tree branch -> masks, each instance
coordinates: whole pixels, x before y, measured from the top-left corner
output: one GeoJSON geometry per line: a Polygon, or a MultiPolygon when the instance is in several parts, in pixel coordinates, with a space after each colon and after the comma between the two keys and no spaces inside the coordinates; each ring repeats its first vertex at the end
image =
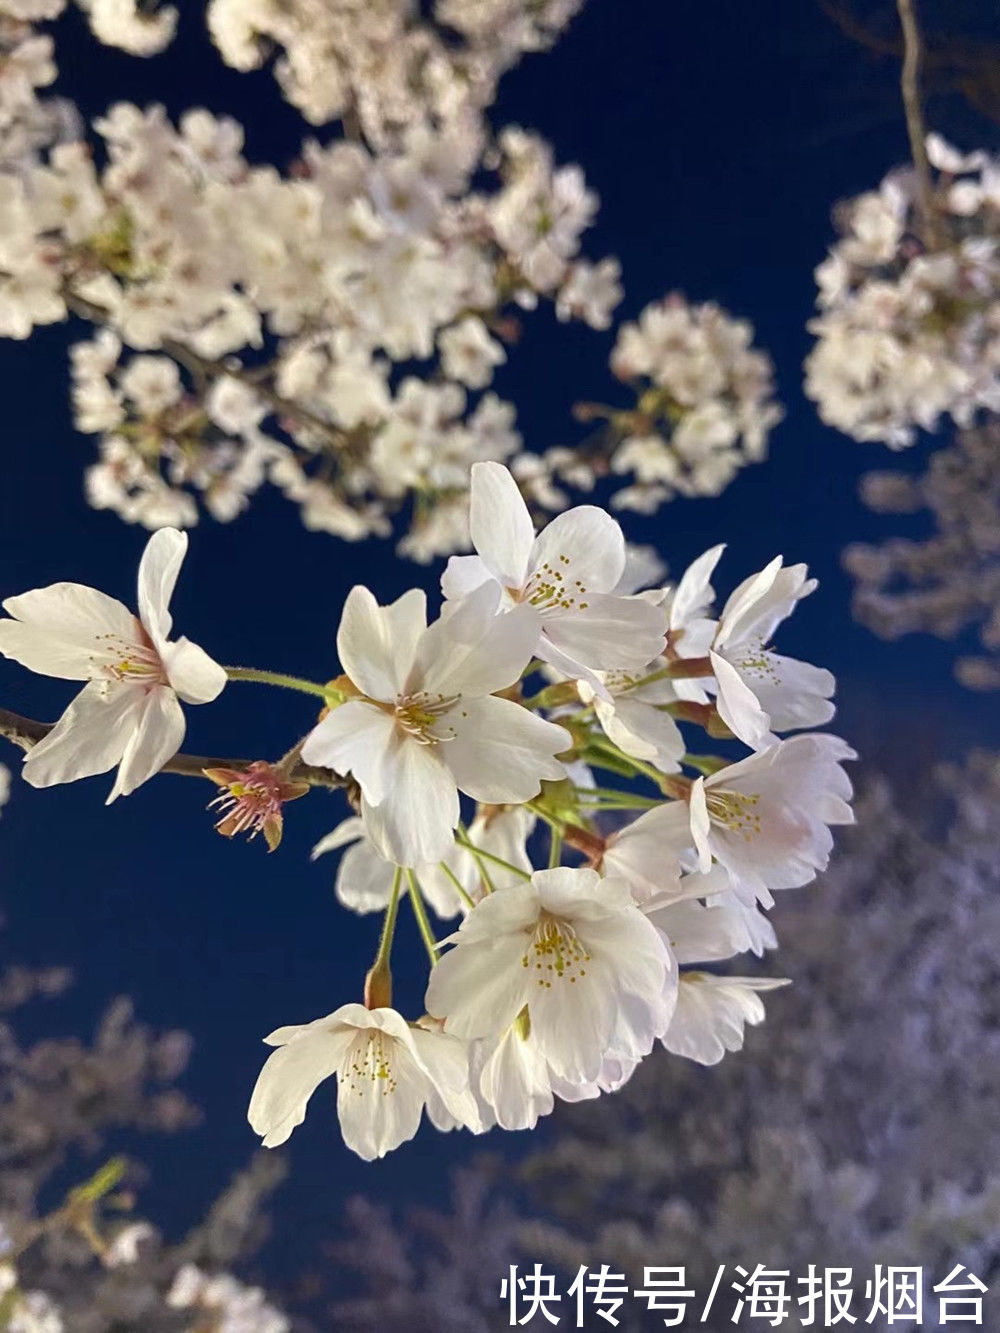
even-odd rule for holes
{"type": "Polygon", "coordinates": [[[932,248],[937,244],[937,217],[934,200],[933,179],[926,146],[926,130],[923,120],[919,82],[922,53],[921,39],[913,0],[896,0],[903,32],[904,52],[901,79],[901,89],[911,153],[917,177],[919,206],[928,246],[932,248]]]}
{"type": "MultiPolygon", "coordinates": [[[[0,708],[0,734],[23,751],[28,752],[51,731],[54,724],[43,723],[0,708]]],[[[213,757],[179,753],[163,766],[160,772],[207,779],[204,769],[220,767],[239,770],[247,768],[252,760],[228,757],[213,757]]],[[[288,781],[307,783],[311,786],[335,789],[344,788],[348,785],[347,779],[329,770],[307,765],[298,760],[287,773],[288,781]]]]}

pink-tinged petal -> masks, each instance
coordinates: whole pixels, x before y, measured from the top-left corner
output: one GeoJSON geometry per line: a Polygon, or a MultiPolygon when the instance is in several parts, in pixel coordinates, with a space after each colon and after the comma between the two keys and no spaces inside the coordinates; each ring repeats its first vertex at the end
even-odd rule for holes
{"type": "Polygon", "coordinates": [[[174,643],[165,643],[160,652],[160,657],[172,688],[183,701],[190,704],[209,703],[220,695],[227,682],[226,671],[208,655],[203,648],[182,637],[174,643]]]}
{"type": "Polygon", "coordinates": [[[141,558],[138,575],[138,600],[139,618],[159,651],[170,636],[172,625],[169,605],[188,546],[188,535],[172,528],[162,528],[151,536],[141,558]]]}
{"type": "Polygon", "coordinates": [[[0,652],[34,672],[63,679],[86,680],[98,675],[106,655],[101,646],[109,644],[131,645],[139,642],[140,632],[134,616],[123,604],[99,591],[83,585],[63,582],[8,598],[2,606],[13,619],[0,621],[0,652]]]}
{"type": "Polygon", "coordinates": [[[295,1127],[304,1119],[308,1102],[318,1085],[337,1071],[347,1050],[357,1035],[354,1029],[346,1027],[331,1029],[314,1024],[302,1030],[287,1044],[274,1051],[264,1064],[253,1091],[247,1117],[255,1132],[262,1136],[264,1147],[274,1147],[286,1142],[295,1127]]]}
{"type": "Polygon", "coordinates": [[[597,593],[610,594],[619,582],[626,563],[625,541],[619,524],[603,510],[595,506],[582,505],[558,514],[536,538],[531,552],[530,567],[541,578],[545,569],[555,577],[561,589],[578,601],[597,593]]]}
{"type": "Polygon", "coordinates": [[[386,755],[384,794],[376,805],[366,795],[361,810],[369,837],[380,853],[397,865],[414,867],[443,860],[452,847],[454,830],[460,818],[459,800],[455,780],[438,753],[444,747],[424,745],[409,736],[386,755]]]}
{"type": "Polygon", "coordinates": [[[377,802],[385,795],[387,780],[386,772],[387,756],[397,743],[395,718],[392,713],[361,700],[349,700],[327,714],[307,736],[302,749],[303,760],[308,764],[328,768],[342,775],[352,772],[368,799],[377,802]]]}
{"type": "Polygon", "coordinates": [[[665,643],[666,617],[663,609],[640,598],[622,598],[607,594],[591,594],[582,600],[585,604],[563,611],[553,611],[545,616],[544,635],[555,647],[574,660],[596,670],[640,670],[663,651],[665,643]]]}
{"type": "Polygon", "coordinates": [[[144,697],[143,691],[133,686],[92,681],[79,693],[47,736],[29,751],[24,762],[23,776],[31,786],[45,787],[107,772],[120,760],[139,720],[144,697]]]}
{"type": "Polygon", "coordinates": [[[402,691],[420,639],[426,628],[426,596],[421,590],[413,589],[389,605],[382,608],[367,588],[357,584],[346,598],[337,638],[337,648],[342,667],[358,689],[371,698],[386,701],[394,700],[402,691]]]}
{"type": "Polygon", "coordinates": [[[451,556],[441,579],[441,590],[444,597],[450,600],[456,600],[467,596],[485,583],[496,582],[495,578],[479,556],[451,556]]]}
{"type": "Polygon", "coordinates": [[[128,795],[162,769],[163,765],[177,753],[182,743],[186,727],[183,711],[173,690],[166,686],[156,686],[145,693],[135,729],[129,738],[122,756],[116,780],[108,799],[108,805],[121,795],[128,795]]]}
{"type": "Polygon", "coordinates": [[[516,483],[507,468],[495,462],[480,462],[472,465],[471,476],[470,532],[474,547],[488,569],[505,588],[521,589],[526,581],[534,536],[534,529],[530,515],[516,483]]]}
{"type": "Polygon", "coordinates": [[[754,750],[765,749],[776,743],[776,737],[770,732],[770,720],[754,692],[748,687],[735,667],[717,652],[711,652],[710,657],[718,689],[716,706],[720,717],[733,734],[754,750]]]}
{"type": "Polygon", "coordinates": [[[491,803],[521,803],[539,794],[542,780],[561,780],[565,775],[564,767],[554,756],[571,748],[572,738],[565,729],[541,718],[512,701],[488,696],[476,699],[463,699],[441,719],[454,731],[453,738],[438,747],[460,790],[479,801],[491,803]]]}
{"type": "Polygon", "coordinates": [[[485,695],[507,688],[518,679],[531,658],[541,631],[541,618],[534,608],[524,605],[497,614],[501,594],[498,584],[489,583],[460,601],[447,604],[441,618],[429,627],[421,639],[405,693],[423,691],[448,698],[458,695],[485,695]]]}

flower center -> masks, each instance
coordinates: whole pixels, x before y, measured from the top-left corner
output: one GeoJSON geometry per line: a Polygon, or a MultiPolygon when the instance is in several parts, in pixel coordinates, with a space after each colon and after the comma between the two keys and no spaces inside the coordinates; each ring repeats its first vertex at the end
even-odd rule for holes
{"type": "Polygon", "coordinates": [[[341,1068],[338,1072],[338,1081],[341,1089],[362,1096],[372,1093],[383,1096],[393,1093],[397,1087],[397,1082],[393,1074],[391,1060],[393,1041],[376,1028],[360,1034],[352,1044],[341,1068]]]}
{"type": "Polygon", "coordinates": [[[750,644],[745,647],[744,654],[736,664],[741,670],[759,679],[766,679],[777,685],[781,683],[774,661],[774,654],[765,647],[763,641],[758,639],[756,645],[750,644]]]}
{"type": "Polygon", "coordinates": [[[711,821],[725,828],[749,842],[762,832],[761,816],[756,809],[760,800],[759,794],[751,794],[733,790],[712,789],[706,792],[706,804],[711,821]]]}
{"type": "Polygon", "coordinates": [[[515,601],[526,602],[543,612],[549,611],[586,610],[589,603],[585,600],[588,589],[580,579],[571,577],[570,558],[565,555],[558,555],[555,565],[547,561],[533,571],[523,589],[512,594],[515,601]]]}
{"type": "Polygon", "coordinates": [[[571,983],[587,975],[585,964],[591,962],[591,956],[572,926],[564,920],[543,911],[539,919],[527,950],[522,957],[522,967],[533,970],[538,986],[550,989],[553,980],[567,980],[571,983]]]}
{"type": "Polygon", "coordinates": [[[429,695],[421,692],[413,695],[399,697],[394,706],[395,717],[398,726],[421,744],[430,745],[452,739],[456,733],[454,727],[446,725],[439,732],[433,729],[440,726],[442,716],[457,702],[457,696],[429,695]]]}
{"type": "MultiPolygon", "coordinates": [[[[92,659],[100,674],[106,679],[124,683],[148,685],[167,683],[167,677],[160,657],[150,642],[140,640],[138,634],[135,641],[129,642],[113,634],[104,634],[97,637],[97,650],[92,659]]],[[[147,639],[143,632],[142,639],[147,639]]]]}

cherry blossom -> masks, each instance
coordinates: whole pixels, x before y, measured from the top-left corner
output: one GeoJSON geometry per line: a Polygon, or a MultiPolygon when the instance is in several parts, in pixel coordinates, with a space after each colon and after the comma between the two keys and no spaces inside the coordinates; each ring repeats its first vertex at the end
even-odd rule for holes
{"type": "Polygon", "coordinates": [[[423,1109],[431,1095],[436,1093],[453,1114],[461,1112],[476,1120],[475,1103],[468,1098],[468,1065],[461,1043],[446,1034],[411,1028],[395,1010],[387,1008],[368,1009],[359,1004],[346,1004],[330,1014],[309,1024],[279,1028],[264,1040],[276,1049],[266,1061],[254,1090],[247,1117],[267,1148],[284,1143],[305,1115],[307,1104],[318,1085],[329,1077],[337,1076],[337,1110],[345,1143],[366,1161],[381,1157],[416,1135],[423,1109]]]}
{"type": "Polygon", "coordinates": [[[625,541],[618,523],[595,506],[580,506],[558,516],[536,537],[530,515],[510,471],[496,463],[478,463],[473,468],[469,527],[477,555],[451,558],[441,582],[446,598],[457,599],[486,584],[500,588],[505,605],[535,607],[541,620],[535,654],[565,674],[589,680],[600,694],[608,693],[595,671],[644,668],[664,646],[665,618],[651,603],[614,593],[626,565],[625,541]]]}
{"type": "Polygon", "coordinates": [[[185,638],[171,640],[172,620],[168,607],[187,547],[187,537],[173,529],[162,529],[149,540],[139,565],[137,618],[120,602],[94,589],[74,583],[59,583],[4,600],[3,607],[10,619],[0,620],[0,653],[44,675],[88,682],[48,735],[31,750],[24,763],[23,775],[32,786],[41,787],[102,773],[118,764],[118,774],[108,801],[130,793],[156,773],[180,748],[186,725],[180,703],[208,703],[217,697],[226,683],[226,673],[205,651],[185,638]]]}
{"type": "Polygon", "coordinates": [[[538,613],[526,604],[499,614],[500,590],[485,584],[428,627],[424,594],[413,590],[388,607],[380,607],[367,589],[357,586],[348,597],[337,638],[339,657],[358,695],[333,710],[309,735],[302,750],[304,760],[354,775],[363,793],[362,814],[369,837],[382,854],[397,864],[413,866],[442,860],[448,854],[459,817],[459,790],[485,803],[524,802],[539,793],[541,780],[563,778],[565,769],[555,756],[571,745],[567,731],[494,694],[517,681],[538,638],[538,613]]]}
{"type": "Polygon", "coordinates": [[[526,1006],[533,1038],[552,1071],[575,1083],[597,1078],[604,1053],[610,1048],[636,1058],[645,1055],[668,1023],[675,996],[676,966],[662,937],[634,905],[627,885],[586,870],[563,868],[535,872],[530,880],[494,893],[477,904],[448,942],[455,944],[431,973],[426,1000],[428,1011],[445,1020],[445,1031],[469,1039],[505,1032],[526,1006]]]}

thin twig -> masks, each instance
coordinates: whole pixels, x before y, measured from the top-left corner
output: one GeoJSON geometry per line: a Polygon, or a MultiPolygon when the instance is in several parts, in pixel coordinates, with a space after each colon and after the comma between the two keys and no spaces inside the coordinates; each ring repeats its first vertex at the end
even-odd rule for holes
{"type": "MultiPolygon", "coordinates": [[[[348,443],[346,435],[330,423],[296,402],[281,395],[260,379],[260,371],[248,370],[235,360],[216,360],[205,357],[183,343],[171,338],[163,338],[158,348],[176,361],[196,377],[206,379],[227,376],[247,385],[277,413],[297,420],[304,426],[319,433],[338,450],[343,451],[348,443]]],[[[92,323],[114,327],[112,311],[81,296],[66,287],[63,291],[63,299],[71,312],[92,323]]]]}
{"type": "Polygon", "coordinates": [[[913,0],[897,0],[897,7],[902,27],[904,47],[901,81],[901,89],[911,153],[917,179],[919,208],[925,233],[924,239],[929,248],[936,248],[939,239],[934,196],[933,178],[926,145],[926,130],[923,119],[919,82],[922,56],[921,38],[913,0]]]}
{"type": "MultiPolygon", "coordinates": [[[[51,731],[54,724],[43,723],[0,708],[0,735],[24,751],[29,751],[51,731]]],[[[160,772],[193,777],[206,778],[205,769],[222,767],[240,770],[248,767],[252,761],[247,759],[224,757],[212,757],[178,753],[162,767],[160,772]]],[[[348,786],[347,779],[329,770],[296,762],[287,775],[290,781],[307,783],[311,786],[336,789],[348,786]]]]}

